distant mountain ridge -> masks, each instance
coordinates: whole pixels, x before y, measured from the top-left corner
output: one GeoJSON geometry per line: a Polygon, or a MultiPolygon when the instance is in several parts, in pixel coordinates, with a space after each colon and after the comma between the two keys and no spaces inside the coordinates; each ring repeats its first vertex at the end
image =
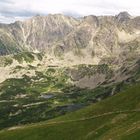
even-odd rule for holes
{"type": "Polygon", "coordinates": [[[44,16],[36,16],[23,22],[19,21],[8,25],[0,24],[0,54],[2,55],[11,54],[24,51],[35,51],[44,52],[55,57],[60,57],[64,59],[68,59],[75,58],[75,56],[86,59],[90,61],[93,60],[93,64],[95,62],[99,63],[101,61],[105,58],[112,57],[122,57],[126,54],[132,53],[132,49],[135,55],[138,55],[140,50],[140,17],[134,17],[130,16],[127,12],[122,12],[115,16],[95,16],[91,15],[78,19],[71,17],[66,16],[59,14],[44,16]],[[137,47],[134,47],[136,43],[137,47]]]}

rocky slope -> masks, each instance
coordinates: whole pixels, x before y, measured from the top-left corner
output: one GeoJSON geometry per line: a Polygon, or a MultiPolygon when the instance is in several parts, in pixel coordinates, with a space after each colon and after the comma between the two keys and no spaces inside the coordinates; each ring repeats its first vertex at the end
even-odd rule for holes
{"type": "Polygon", "coordinates": [[[37,16],[23,22],[19,21],[9,25],[5,25],[1,24],[0,27],[0,54],[5,55],[3,54],[8,54],[21,51],[35,51],[44,52],[44,51],[54,57],[58,57],[62,59],[68,60],[70,62],[74,61],[79,58],[79,60],[90,63],[99,63],[103,58],[118,57],[125,58],[123,57],[129,56],[129,53],[136,55],[140,54],[139,53],[140,39],[140,17],[134,17],[130,16],[127,12],[123,12],[118,15],[114,16],[101,16],[97,17],[92,15],[78,19],[71,17],[65,16],[60,14],[44,16],[37,16]]]}

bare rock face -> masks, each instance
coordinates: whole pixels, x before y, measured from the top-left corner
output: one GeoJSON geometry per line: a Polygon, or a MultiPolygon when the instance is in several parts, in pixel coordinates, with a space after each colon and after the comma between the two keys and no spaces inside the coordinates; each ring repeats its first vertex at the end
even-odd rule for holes
{"type": "Polygon", "coordinates": [[[119,13],[116,17],[118,21],[119,22],[123,22],[128,20],[131,19],[131,15],[127,12],[123,12],[119,13]]]}
{"type": "Polygon", "coordinates": [[[70,32],[74,29],[77,23],[77,22],[75,19],[61,15],[48,15],[47,17],[37,16],[24,22],[20,22],[14,24],[12,26],[12,32],[15,33],[14,36],[17,40],[16,41],[21,42],[21,45],[23,41],[25,47],[27,47],[32,50],[33,49],[44,50],[48,47],[52,46],[52,44],[57,42],[57,41],[61,40],[70,32]],[[16,29],[18,28],[13,26],[15,26],[15,24],[19,27],[19,30],[16,29]],[[20,37],[19,39],[17,38],[20,37]]]}
{"type": "Polygon", "coordinates": [[[117,58],[119,63],[124,59],[128,57],[130,53],[135,56],[138,56],[140,49],[140,17],[134,17],[130,16],[127,12],[122,12],[116,16],[101,16],[97,17],[92,15],[77,19],[59,14],[44,16],[37,16],[23,22],[19,21],[8,25],[0,24],[0,54],[3,55],[7,54],[11,54],[22,51],[35,51],[44,52],[57,58],[70,59],[72,62],[80,58],[80,61],[87,61],[87,63],[93,63],[97,62],[98,63],[108,59],[117,58]]]}
{"type": "Polygon", "coordinates": [[[87,23],[95,28],[97,28],[99,26],[99,22],[98,17],[91,15],[89,16],[84,17],[84,22],[87,23]]]}

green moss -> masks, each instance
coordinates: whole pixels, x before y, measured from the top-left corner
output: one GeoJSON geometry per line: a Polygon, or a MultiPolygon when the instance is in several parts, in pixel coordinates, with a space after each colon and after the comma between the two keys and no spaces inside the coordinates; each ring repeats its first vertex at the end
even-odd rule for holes
{"type": "Polygon", "coordinates": [[[6,57],[5,56],[4,64],[5,66],[10,65],[14,62],[13,61],[12,58],[6,57]]]}
{"type": "Polygon", "coordinates": [[[37,57],[39,61],[40,59],[40,62],[43,58],[43,54],[42,53],[38,53],[34,55],[38,56],[37,57]]]}
{"type": "Polygon", "coordinates": [[[28,52],[22,52],[24,53],[19,53],[13,56],[13,58],[19,62],[19,63],[23,63],[23,61],[28,62],[26,63],[30,63],[34,61],[34,55],[32,53],[28,52]]]}

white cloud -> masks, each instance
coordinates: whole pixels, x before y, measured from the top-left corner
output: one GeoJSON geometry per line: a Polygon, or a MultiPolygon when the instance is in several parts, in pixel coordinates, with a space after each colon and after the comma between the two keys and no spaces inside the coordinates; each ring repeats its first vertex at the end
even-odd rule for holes
{"type": "Polygon", "coordinates": [[[42,14],[46,14],[50,13],[54,14],[55,13],[68,13],[74,15],[74,14],[79,15],[87,15],[91,14],[98,15],[113,15],[117,14],[121,11],[128,11],[130,14],[135,15],[140,15],[140,1],[138,0],[92,0],[1,0],[0,3],[0,11],[1,15],[0,17],[0,21],[7,22],[7,21],[12,22],[16,20],[17,18],[15,17],[19,17],[21,19],[27,17],[32,16],[38,13],[42,14]],[[10,17],[10,18],[8,17],[9,15],[10,17]]]}

